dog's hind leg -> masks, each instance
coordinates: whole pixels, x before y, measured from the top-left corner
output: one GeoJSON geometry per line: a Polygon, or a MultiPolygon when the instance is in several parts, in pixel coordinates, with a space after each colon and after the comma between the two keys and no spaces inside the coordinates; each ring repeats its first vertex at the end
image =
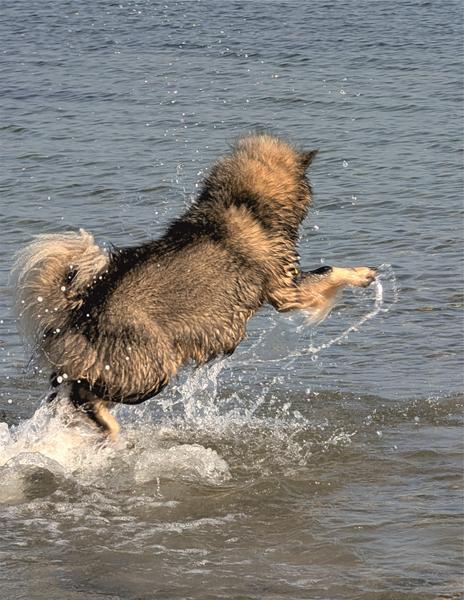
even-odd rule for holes
{"type": "Polygon", "coordinates": [[[116,439],[120,427],[116,419],[110,412],[108,408],[108,402],[96,395],[85,383],[74,381],[71,385],[70,399],[74,406],[80,410],[104,433],[112,439],[116,439]]]}
{"type": "Polygon", "coordinates": [[[302,273],[290,284],[273,291],[269,296],[269,300],[277,310],[284,312],[299,309],[306,310],[310,313],[314,322],[318,322],[324,319],[333,307],[338,299],[342,289],[346,286],[366,287],[373,282],[377,273],[377,269],[372,267],[341,268],[325,266],[310,272],[302,273]]]}

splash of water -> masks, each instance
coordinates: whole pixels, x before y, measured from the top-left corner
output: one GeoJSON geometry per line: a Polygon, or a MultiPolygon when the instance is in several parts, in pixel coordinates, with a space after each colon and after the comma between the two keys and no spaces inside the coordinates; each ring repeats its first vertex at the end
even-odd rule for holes
{"type": "Polygon", "coordinates": [[[65,481],[76,482],[82,486],[107,486],[111,488],[154,481],[160,478],[191,481],[214,485],[220,484],[230,479],[229,465],[215,450],[203,445],[203,440],[193,443],[182,441],[175,428],[143,422],[134,424],[126,423],[117,442],[108,442],[86,422],[79,419],[68,403],[57,403],[55,407],[45,404],[39,407],[32,417],[15,427],[0,422],[0,504],[16,503],[51,493],[65,481]],[[31,489],[31,481],[39,482],[41,490],[31,489]]]}
{"type": "Polygon", "coordinates": [[[97,432],[90,428],[83,426],[68,403],[60,402],[54,406],[44,403],[39,407],[31,418],[22,422],[17,426],[8,427],[7,423],[0,423],[0,466],[12,467],[21,464],[31,464],[30,456],[35,455],[37,460],[35,464],[41,463],[43,467],[62,475],[64,466],[68,473],[95,471],[106,462],[108,458],[116,452],[116,446],[112,449],[109,444],[104,444],[97,432]]]}
{"type": "Polygon", "coordinates": [[[350,333],[358,331],[364,323],[378,315],[384,305],[383,294],[383,286],[381,281],[378,277],[373,283],[374,293],[374,307],[346,329],[340,334],[329,341],[318,346],[311,346],[301,354],[319,354],[322,350],[326,350],[333,345],[347,339],[350,333]]]}
{"type": "Polygon", "coordinates": [[[345,341],[354,332],[358,332],[363,325],[374,318],[381,313],[387,313],[390,309],[392,304],[394,304],[398,301],[399,293],[399,289],[394,271],[390,264],[382,264],[378,270],[378,275],[370,287],[374,290],[374,303],[373,307],[338,335],[324,343],[317,345],[312,344],[307,348],[297,353],[292,354],[292,358],[311,355],[314,359],[322,352],[334,345],[345,341]],[[388,283],[391,288],[392,296],[388,298],[388,306],[384,298],[384,283],[388,283]]]}
{"type": "MultiPolygon", "coordinates": [[[[399,288],[394,271],[390,264],[382,264],[378,269],[378,274],[376,278],[368,289],[374,291],[373,298],[374,302],[372,307],[341,333],[323,343],[316,345],[311,343],[308,347],[287,352],[283,355],[273,358],[268,357],[264,359],[253,355],[253,361],[257,363],[280,363],[284,360],[288,361],[287,368],[295,359],[309,355],[315,360],[320,353],[328,349],[335,344],[345,341],[354,332],[358,332],[365,323],[379,315],[379,313],[387,313],[398,300],[399,294],[399,288]]],[[[296,332],[300,334],[304,333],[308,330],[308,326],[314,325],[311,320],[305,317],[301,324],[302,316],[297,314],[295,319],[291,314],[287,320],[296,324],[296,332]]],[[[251,347],[252,351],[258,349],[262,341],[262,336],[251,347]]],[[[277,320],[270,327],[275,328],[277,320]]],[[[313,331],[317,331],[314,326],[313,331]]]]}

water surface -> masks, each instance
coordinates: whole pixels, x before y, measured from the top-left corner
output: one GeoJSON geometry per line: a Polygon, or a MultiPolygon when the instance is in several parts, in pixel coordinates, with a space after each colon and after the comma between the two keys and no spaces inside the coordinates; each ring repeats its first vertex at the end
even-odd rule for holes
{"type": "Polygon", "coordinates": [[[462,108],[461,9],[459,2],[436,3],[413,0],[385,2],[216,2],[36,1],[3,4],[0,25],[2,83],[0,291],[0,445],[1,585],[3,598],[65,599],[325,599],[399,600],[461,597],[462,589],[462,108]],[[300,249],[304,266],[382,264],[379,286],[345,294],[342,304],[320,327],[310,328],[302,315],[283,316],[266,307],[251,322],[247,339],[232,357],[195,372],[183,371],[173,385],[149,403],[117,411],[124,430],[118,443],[105,446],[83,423],[71,425],[65,405],[54,412],[40,404],[46,390],[46,376],[28,369],[12,313],[8,276],[13,254],[36,234],[85,227],[102,243],[135,244],[157,236],[191,201],[208,168],[237,135],[261,126],[321,152],[310,171],[316,201],[302,228],[300,249]]]}

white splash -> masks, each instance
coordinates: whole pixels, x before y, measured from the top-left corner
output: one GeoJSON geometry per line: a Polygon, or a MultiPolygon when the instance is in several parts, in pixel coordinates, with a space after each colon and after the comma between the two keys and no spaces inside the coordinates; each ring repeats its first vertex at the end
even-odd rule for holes
{"type": "Polygon", "coordinates": [[[22,422],[17,426],[8,427],[7,423],[0,423],[0,467],[14,468],[23,464],[32,465],[46,469],[58,475],[64,475],[87,474],[104,466],[116,451],[116,446],[112,447],[108,444],[104,444],[97,432],[81,423],[75,417],[72,409],[67,403],[59,402],[54,406],[47,404],[40,406],[31,418],[22,422]]]}
{"type": "MultiPolygon", "coordinates": [[[[213,485],[221,484],[231,478],[228,464],[216,451],[197,443],[183,443],[173,430],[168,432],[159,424],[155,426],[150,422],[123,422],[122,432],[117,441],[108,441],[81,416],[64,398],[51,404],[43,403],[30,418],[13,427],[0,422],[0,504],[22,502],[30,496],[30,480],[57,481],[71,480],[85,486],[96,484],[113,488],[126,482],[145,483],[161,478],[176,480],[185,480],[213,485]]],[[[55,487],[50,482],[43,494],[51,493],[55,487]]]]}

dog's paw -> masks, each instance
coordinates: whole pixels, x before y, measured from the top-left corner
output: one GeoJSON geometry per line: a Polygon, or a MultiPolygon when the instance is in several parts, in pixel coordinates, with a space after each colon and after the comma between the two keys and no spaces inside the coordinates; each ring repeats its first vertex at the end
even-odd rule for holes
{"type": "Polygon", "coordinates": [[[352,273],[348,276],[348,284],[351,285],[361,287],[366,287],[370,285],[375,279],[377,275],[378,269],[374,267],[358,267],[351,269],[352,273]]]}

